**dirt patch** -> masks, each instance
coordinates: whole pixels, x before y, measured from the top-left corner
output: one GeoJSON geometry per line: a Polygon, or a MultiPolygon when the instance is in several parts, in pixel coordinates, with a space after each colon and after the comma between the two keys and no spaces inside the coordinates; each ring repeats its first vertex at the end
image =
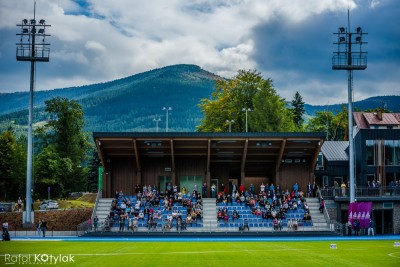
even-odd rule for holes
{"type": "Polygon", "coordinates": [[[39,220],[47,220],[47,226],[49,231],[76,231],[79,224],[89,219],[91,216],[93,208],[86,208],[84,209],[59,210],[47,211],[35,211],[34,216],[34,227],[31,229],[27,229],[22,227],[22,212],[10,212],[0,213],[0,221],[3,222],[6,218],[9,223],[9,231],[20,230],[36,230],[36,225],[39,220]]]}

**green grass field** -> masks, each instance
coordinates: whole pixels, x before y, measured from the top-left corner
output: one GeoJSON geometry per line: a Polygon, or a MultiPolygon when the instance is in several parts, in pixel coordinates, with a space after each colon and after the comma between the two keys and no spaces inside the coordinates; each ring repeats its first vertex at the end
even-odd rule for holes
{"type": "MultiPolygon", "coordinates": [[[[202,266],[242,267],[247,266],[369,266],[400,266],[400,247],[394,247],[394,241],[316,241],[302,242],[298,241],[276,242],[265,242],[261,241],[243,242],[234,241],[218,242],[93,242],[55,241],[22,241],[0,242],[0,266],[4,266],[12,260],[21,262],[22,258],[17,259],[19,254],[30,254],[30,264],[34,263],[34,254],[47,254],[55,257],[62,253],[65,261],[70,253],[73,257],[74,263],[61,264],[57,262],[56,266],[163,266],[174,267],[183,266],[187,267],[202,266]],[[331,249],[329,244],[336,244],[338,249],[331,249]],[[12,254],[13,258],[7,254],[12,254]]],[[[41,259],[46,260],[47,255],[41,259]]]]}

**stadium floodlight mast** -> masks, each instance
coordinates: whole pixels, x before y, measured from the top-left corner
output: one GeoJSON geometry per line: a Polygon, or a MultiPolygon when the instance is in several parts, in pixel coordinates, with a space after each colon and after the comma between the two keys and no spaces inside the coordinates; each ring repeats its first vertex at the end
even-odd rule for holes
{"type": "Polygon", "coordinates": [[[30,78],[29,111],[28,120],[28,133],[27,164],[26,187],[26,198],[25,213],[23,219],[23,223],[24,227],[30,227],[33,223],[31,212],[32,212],[32,180],[33,158],[33,132],[32,128],[33,120],[33,94],[35,82],[35,64],[37,61],[42,62],[48,62],[50,52],[49,45],[51,44],[46,43],[46,37],[51,36],[46,33],[46,28],[52,26],[47,24],[43,18],[36,22],[36,1],[34,4],[34,18],[29,20],[24,18],[21,23],[16,25],[20,28],[20,32],[16,35],[21,37],[18,44],[17,42],[16,57],[17,61],[31,61],[30,78]]]}
{"type": "Polygon", "coordinates": [[[349,158],[349,172],[350,194],[350,203],[356,202],[355,193],[355,171],[354,146],[353,123],[353,104],[352,106],[353,98],[353,70],[365,70],[367,67],[367,52],[362,51],[362,45],[368,43],[363,41],[363,35],[368,34],[363,31],[361,27],[356,28],[355,32],[350,31],[350,25],[349,10],[348,13],[348,28],[342,27],[338,27],[338,32],[334,33],[337,37],[337,41],[333,43],[337,45],[337,50],[332,59],[332,70],[347,70],[348,74],[348,114],[349,158]]]}
{"type": "Polygon", "coordinates": [[[248,131],[248,112],[250,112],[253,110],[249,108],[243,108],[242,111],[245,112],[245,122],[246,134],[248,131]]]}
{"type": "Polygon", "coordinates": [[[234,120],[226,120],[226,121],[229,125],[229,132],[231,132],[232,128],[232,123],[234,123],[234,120]]]}
{"type": "Polygon", "coordinates": [[[161,118],[157,117],[158,118],[153,118],[153,120],[156,124],[156,132],[159,132],[159,128],[158,125],[161,120],[161,118]]]}
{"type": "Polygon", "coordinates": [[[168,126],[169,120],[169,111],[173,110],[172,109],[171,107],[163,107],[163,109],[161,109],[166,111],[166,132],[170,131],[169,130],[168,126]]]}

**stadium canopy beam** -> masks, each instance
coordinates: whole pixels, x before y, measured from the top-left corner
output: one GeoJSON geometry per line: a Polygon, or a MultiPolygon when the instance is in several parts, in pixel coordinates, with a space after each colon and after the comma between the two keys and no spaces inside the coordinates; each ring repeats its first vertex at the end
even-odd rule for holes
{"type": "MultiPolygon", "coordinates": [[[[320,140],[317,144],[315,148],[314,154],[313,155],[311,159],[310,165],[310,169],[313,170],[315,169],[316,164],[318,157],[320,151],[324,141],[324,139],[320,139],[320,140]]],[[[313,175],[313,172],[310,172],[311,175],[313,175]]],[[[312,178],[311,176],[310,179],[312,178]]]]}
{"type": "Polygon", "coordinates": [[[135,158],[137,170],[137,178],[138,184],[141,184],[141,167],[139,157],[138,149],[136,139],[133,139],[133,143],[134,147],[135,158]]]}
{"type": "Polygon", "coordinates": [[[286,145],[286,143],[287,139],[283,139],[282,142],[278,156],[276,162],[275,166],[275,170],[277,173],[280,167],[283,155],[286,145]]]}
{"type": "Polygon", "coordinates": [[[173,139],[170,139],[170,144],[171,156],[172,172],[172,183],[174,184],[176,183],[175,179],[176,181],[175,172],[175,160],[174,147],[174,143],[173,139]]]}
{"type": "Polygon", "coordinates": [[[243,180],[245,178],[245,174],[244,170],[246,161],[248,146],[248,139],[246,138],[243,149],[243,152],[241,166],[241,174],[243,180]]]}

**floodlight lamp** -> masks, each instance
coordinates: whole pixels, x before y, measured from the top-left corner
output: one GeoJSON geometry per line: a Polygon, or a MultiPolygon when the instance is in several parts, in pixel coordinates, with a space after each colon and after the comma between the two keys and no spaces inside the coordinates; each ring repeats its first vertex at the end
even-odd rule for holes
{"type": "Polygon", "coordinates": [[[23,28],[22,32],[23,34],[27,34],[29,32],[27,28],[23,28]]]}
{"type": "Polygon", "coordinates": [[[44,23],[45,25],[45,20],[43,19],[42,19],[38,22],[43,25],[44,23]]]}
{"type": "Polygon", "coordinates": [[[357,36],[359,37],[356,37],[356,42],[361,42],[361,36],[357,36]]]}
{"type": "Polygon", "coordinates": [[[26,24],[28,23],[28,20],[27,19],[23,19],[23,24],[27,25],[26,24]]]}
{"type": "Polygon", "coordinates": [[[35,19],[31,19],[30,22],[33,26],[34,25],[36,24],[36,20],[35,19]]]}
{"type": "Polygon", "coordinates": [[[345,37],[340,37],[339,40],[339,42],[345,42],[345,37]]]}
{"type": "Polygon", "coordinates": [[[362,32],[362,28],[361,27],[357,27],[356,31],[358,32],[356,33],[361,33],[362,32]]]}
{"type": "Polygon", "coordinates": [[[340,27],[339,30],[341,33],[345,32],[345,28],[344,27],[340,27]]]}
{"type": "Polygon", "coordinates": [[[40,34],[44,34],[44,29],[39,29],[38,32],[40,34]]]}
{"type": "Polygon", "coordinates": [[[31,33],[34,34],[36,33],[36,29],[34,28],[32,28],[31,33]]]}

